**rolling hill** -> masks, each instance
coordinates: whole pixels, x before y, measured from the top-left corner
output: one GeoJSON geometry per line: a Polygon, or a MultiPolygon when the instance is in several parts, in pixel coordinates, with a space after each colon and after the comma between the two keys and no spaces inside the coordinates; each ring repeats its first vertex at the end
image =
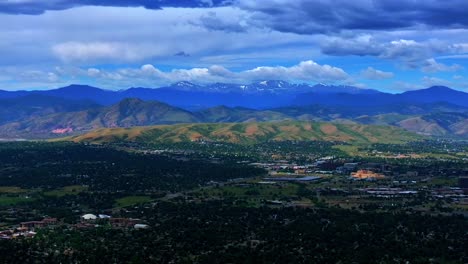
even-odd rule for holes
{"type": "Polygon", "coordinates": [[[8,123],[0,126],[0,137],[9,138],[47,138],[63,134],[78,133],[104,127],[129,127],[159,124],[188,123],[199,122],[198,118],[190,112],[185,110],[162,103],[153,101],[145,102],[139,99],[129,98],[111,106],[106,107],[92,108],[87,110],[72,112],[59,113],[37,117],[29,118],[15,122],[8,123]]]}
{"type": "Polygon", "coordinates": [[[28,95],[17,97],[0,99],[0,125],[10,122],[18,120],[48,115],[58,113],[77,111],[95,108],[100,106],[92,101],[86,100],[71,100],[58,97],[36,94],[28,94],[28,95]]]}
{"type": "Polygon", "coordinates": [[[127,141],[144,142],[184,142],[205,140],[206,141],[219,141],[246,144],[260,142],[294,140],[304,141],[309,140],[342,141],[360,143],[376,142],[385,143],[398,143],[420,139],[421,137],[413,133],[395,127],[339,124],[315,122],[285,121],[279,122],[222,123],[184,124],[126,128],[112,128],[100,129],[81,135],[63,139],[68,141],[97,143],[127,141]]]}
{"type": "MultiPolygon", "coordinates": [[[[163,103],[155,101],[143,101],[132,97],[110,106],[92,107],[81,111],[55,113],[54,109],[60,109],[61,104],[52,109],[50,115],[46,110],[50,108],[37,108],[38,113],[5,123],[0,126],[0,138],[46,138],[83,133],[100,128],[147,126],[162,124],[191,123],[228,123],[263,122],[293,120],[325,122],[331,122],[345,124],[390,125],[395,126],[424,135],[431,135],[449,137],[468,138],[468,113],[465,108],[441,103],[415,105],[411,104],[401,104],[393,106],[379,106],[363,109],[348,107],[335,107],[315,105],[300,107],[289,107],[266,110],[259,110],[240,107],[232,107],[220,106],[192,112],[163,103]]],[[[83,106],[71,104],[64,109],[70,109],[83,106]]]]}
{"type": "Polygon", "coordinates": [[[350,86],[294,84],[283,81],[262,81],[245,85],[221,83],[198,85],[187,82],[180,82],[169,86],[156,89],[148,88],[131,88],[126,90],[112,91],[84,85],[73,85],[56,89],[41,91],[0,91],[0,138],[47,138],[82,133],[101,128],[144,126],[181,123],[219,123],[262,122],[293,120],[374,125],[391,125],[424,135],[428,135],[468,139],[468,94],[445,87],[437,86],[425,89],[397,94],[389,94],[370,89],[362,89],[350,86]]]}
{"type": "Polygon", "coordinates": [[[407,130],[419,133],[425,135],[444,136],[448,136],[453,135],[461,137],[468,138],[468,114],[464,113],[432,113],[434,114],[429,114],[405,119],[394,123],[398,126],[407,130]]]}
{"type": "Polygon", "coordinates": [[[246,121],[254,122],[271,121],[275,121],[282,120],[290,118],[288,115],[278,112],[270,110],[258,110],[241,107],[236,107],[232,108],[224,106],[218,106],[194,112],[203,122],[248,122],[246,121]]]}

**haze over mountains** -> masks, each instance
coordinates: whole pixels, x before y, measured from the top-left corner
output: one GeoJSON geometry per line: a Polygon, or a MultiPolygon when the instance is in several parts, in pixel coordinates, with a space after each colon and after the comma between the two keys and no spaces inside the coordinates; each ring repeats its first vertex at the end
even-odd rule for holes
{"type": "Polygon", "coordinates": [[[363,89],[351,86],[339,86],[319,84],[315,85],[303,84],[294,84],[283,81],[263,81],[247,85],[218,83],[202,86],[187,82],[179,82],[169,86],[157,88],[130,88],[126,90],[112,91],[84,85],[72,85],[57,89],[42,91],[0,91],[0,98],[14,98],[31,94],[58,97],[73,100],[90,100],[103,105],[108,105],[116,103],[126,98],[139,98],[143,100],[154,100],[189,109],[200,108],[223,105],[228,106],[239,106],[258,109],[292,105],[309,105],[315,103],[325,105],[340,105],[361,106],[365,104],[381,105],[399,103],[422,103],[445,102],[468,107],[468,94],[441,86],[436,86],[426,89],[395,94],[384,93],[374,89],[363,89]]]}
{"type": "Polygon", "coordinates": [[[246,85],[216,83],[203,86],[185,82],[176,83],[170,86],[156,89],[146,88],[131,88],[126,90],[112,91],[84,85],[72,85],[57,89],[42,91],[0,91],[0,138],[43,138],[81,133],[100,128],[144,126],[160,124],[194,123],[241,122],[258,122],[288,120],[307,120],[354,124],[372,124],[397,126],[410,131],[426,135],[468,137],[468,94],[441,86],[395,94],[384,93],[376,90],[344,86],[293,84],[283,81],[263,81],[246,85]]]}

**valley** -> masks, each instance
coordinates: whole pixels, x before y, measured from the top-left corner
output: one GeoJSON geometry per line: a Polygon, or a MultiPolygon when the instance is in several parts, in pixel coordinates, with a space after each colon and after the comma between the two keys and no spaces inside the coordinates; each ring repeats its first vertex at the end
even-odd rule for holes
{"type": "Polygon", "coordinates": [[[153,141],[135,140],[64,142],[0,142],[0,262],[11,262],[18,258],[27,263],[39,260],[47,262],[69,262],[98,261],[94,256],[127,262],[142,261],[187,261],[187,251],[191,262],[230,261],[248,252],[252,262],[269,259],[271,251],[276,251],[275,258],[293,260],[297,252],[327,262],[345,258],[360,262],[370,257],[385,262],[395,258],[414,259],[429,257],[439,262],[458,262],[466,259],[466,236],[460,231],[467,228],[466,162],[468,150],[467,142],[447,140],[421,140],[404,143],[384,143],[311,140],[289,140],[256,142],[188,141],[153,141]],[[366,174],[369,178],[357,178],[355,173],[366,174]],[[348,243],[356,245],[354,250],[348,251],[348,243]],[[331,239],[345,244],[328,243],[331,239]],[[424,238],[417,234],[433,234],[424,238]],[[392,254],[391,258],[381,252],[392,254]],[[394,246],[403,243],[405,247],[394,246]]]}

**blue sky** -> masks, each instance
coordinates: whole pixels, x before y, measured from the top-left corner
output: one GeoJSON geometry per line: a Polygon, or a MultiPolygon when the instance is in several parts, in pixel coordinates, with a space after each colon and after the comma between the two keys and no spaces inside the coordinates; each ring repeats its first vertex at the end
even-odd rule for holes
{"type": "Polygon", "coordinates": [[[73,83],[88,84],[109,89],[123,89],[136,86],[157,87],[180,81],[200,83],[223,82],[248,83],[268,79],[281,79],[293,82],[343,84],[392,92],[399,92],[437,85],[443,85],[468,92],[468,17],[466,13],[468,2],[463,0],[427,1],[405,0],[360,1],[288,0],[261,1],[243,0],[113,0],[0,0],[0,89],[6,90],[55,88],[73,83]]]}

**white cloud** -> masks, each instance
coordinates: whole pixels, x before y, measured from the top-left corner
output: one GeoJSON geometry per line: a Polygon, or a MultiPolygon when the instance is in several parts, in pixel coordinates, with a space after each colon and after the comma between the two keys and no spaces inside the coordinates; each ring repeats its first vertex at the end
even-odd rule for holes
{"type": "Polygon", "coordinates": [[[123,68],[112,70],[100,69],[95,67],[84,69],[72,67],[55,67],[54,71],[47,72],[39,71],[10,71],[10,76],[17,76],[17,80],[40,81],[47,83],[61,82],[68,80],[75,83],[84,78],[98,86],[105,88],[125,88],[137,86],[156,87],[180,81],[188,81],[203,84],[216,82],[239,83],[248,83],[261,80],[280,79],[295,82],[312,82],[345,83],[349,82],[350,78],[348,74],[342,69],[328,65],[321,65],[311,60],[307,60],[299,63],[290,67],[276,66],[264,66],[242,71],[232,71],[220,65],[213,65],[209,67],[203,67],[184,69],[173,69],[169,71],[164,71],[151,64],[145,64],[140,67],[132,68],[123,68]]]}
{"type": "Polygon", "coordinates": [[[57,44],[52,47],[53,53],[63,61],[68,62],[72,61],[83,62],[90,62],[102,60],[125,61],[137,61],[157,54],[148,54],[147,50],[138,45],[133,45],[125,43],[111,42],[66,42],[64,43],[57,44]]]}
{"type": "Polygon", "coordinates": [[[99,69],[93,68],[89,68],[87,71],[88,75],[91,77],[98,77],[100,74],[101,73],[99,69]]]}
{"type": "Polygon", "coordinates": [[[254,69],[246,71],[240,74],[247,76],[251,80],[274,79],[314,81],[320,82],[325,81],[331,82],[338,81],[342,81],[348,78],[348,74],[342,69],[328,65],[320,65],[311,60],[301,62],[297,65],[290,67],[276,66],[278,67],[258,67],[254,69]]]}
{"type": "Polygon", "coordinates": [[[50,82],[57,82],[59,79],[59,77],[57,76],[58,75],[52,72],[48,72],[47,75],[47,80],[50,82]]]}
{"type": "Polygon", "coordinates": [[[468,53],[468,43],[455,43],[457,44],[453,44],[453,46],[452,46],[456,53],[468,53]]]}
{"type": "Polygon", "coordinates": [[[391,72],[386,72],[379,70],[375,69],[372,67],[368,67],[368,68],[362,71],[361,72],[361,76],[364,78],[372,80],[376,80],[389,79],[394,77],[394,74],[391,72]]]}
{"type": "MultiPolygon", "coordinates": [[[[200,58],[238,53],[239,54],[255,52],[265,49],[280,48],[286,45],[310,46],[314,37],[278,32],[260,28],[255,28],[244,31],[236,30],[229,32],[197,26],[194,22],[213,13],[223,21],[222,25],[210,20],[211,26],[233,27],[239,22],[240,27],[246,26],[240,19],[248,12],[232,7],[222,7],[206,9],[200,8],[166,8],[162,10],[149,10],[142,8],[108,7],[88,6],[59,11],[50,11],[38,16],[0,14],[0,23],[10,26],[0,28],[2,39],[0,43],[0,66],[20,64],[31,66],[47,62],[55,65],[62,62],[76,66],[90,66],[99,64],[156,62],[178,67],[185,65],[201,67],[210,65],[199,65],[200,58]],[[190,56],[180,57],[173,56],[182,51],[190,56]]],[[[291,60],[304,59],[298,53],[291,60]]],[[[275,55],[270,53],[270,58],[274,59],[275,55]]],[[[260,59],[254,62],[258,64],[260,59]]]]}
{"type": "Polygon", "coordinates": [[[422,82],[425,87],[436,86],[442,86],[453,87],[456,85],[455,83],[448,80],[437,78],[435,77],[425,76],[422,78],[422,82]]]}
{"type": "Polygon", "coordinates": [[[427,67],[422,71],[446,71],[450,69],[455,70],[458,66],[439,68],[435,65],[432,66],[428,64],[434,64],[433,57],[436,54],[462,53],[468,50],[468,45],[464,44],[451,44],[447,42],[431,39],[424,41],[417,41],[413,39],[406,39],[402,38],[394,40],[378,40],[373,36],[369,34],[356,35],[351,36],[331,37],[327,37],[321,45],[322,52],[329,55],[338,56],[345,56],[349,55],[362,56],[372,56],[384,59],[397,61],[406,67],[414,69],[417,68],[427,67]]]}
{"type": "Polygon", "coordinates": [[[53,83],[59,81],[59,77],[56,73],[52,72],[47,72],[39,70],[25,70],[27,71],[23,71],[18,74],[15,79],[20,81],[29,82],[38,82],[53,83]]]}
{"type": "Polygon", "coordinates": [[[301,62],[291,67],[275,66],[277,67],[265,66],[257,67],[253,69],[238,72],[234,72],[220,65],[215,65],[205,68],[178,69],[174,69],[170,71],[164,72],[150,64],[143,65],[138,69],[121,69],[116,72],[127,78],[142,79],[149,80],[163,84],[180,81],[190,81],[200,83],[223,82],[233,82],[242,83],[261,80],[280,79],[284,80],[299,81],[334,82],[345,81],[349,76],[345,71],[339,68],[328,65],[322,65],[310,60],[301,62]]]}
{"type": "Polygon", "coordinates": [[[334,37],[330,37],[326,38],[321,45],[321,49],[323,53],[336,56],[350,55],[365,56],[378,56],[383,52],[384,46],[375,39],[372,35],[368,34],[364,34],[360,35],[351,37],[353,38],[334,37]]]}
{"type": "Polygon", "coordinates": [[[451,71],[457,71],[463,68],[462,67],[461,65],[455,64],[449,66],[441,63],[439,63],[433,58],[429,59],[427,59],[424,63],[423,67],[421,69],[423,72],[428,73],[444,72],[451,71]]]}

